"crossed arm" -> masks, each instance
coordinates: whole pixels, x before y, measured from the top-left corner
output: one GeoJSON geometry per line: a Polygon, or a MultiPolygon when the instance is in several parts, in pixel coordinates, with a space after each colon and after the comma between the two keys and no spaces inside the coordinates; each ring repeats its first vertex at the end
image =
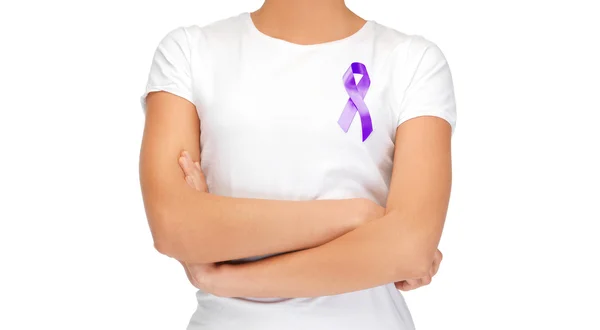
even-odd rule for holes
{"type": "Polygon", "coordinates": [[[165,91],[148,95],[146,122],[140,162],[140,176],[146,212],[156,247],[160,252],[186,263],[209,263],[251,256],[301,250],[246,264],[215,266],[202,273],[200,281],[218,295],[265,297],[295,297],[318,296],[348,292],[424,276],[430,271],[440,238],[448,204],[451,183],[450,148],[450,127],[444,120],[433,117],[420,117],[407,121],[398,128],[390,193],[385,214],[370,221],[377,213],[364,200],[349,200],[294,202],[230,198],[211,195],[191,188],[183,178],[178,164],[174,161],[182,150],[191,150],[193,159],[198,159],[199,124],[194,105],[165,91]]]}
{"type": "Polygon", "coordinates": [[[211,263],[249,257],[280,253],[318,246],[355,228],[364,222],[383,214],[383,208],[365,199],[303,201],[280,201],[217,196],[191,188],[184,179],[177,160],[181,150],[188,150],[194,160],[199,160],[199,122],[195,106],[186,100],[166,92],[153,92],[147,96],[146,121],[140,155],[140,181],[146,213],[156,249],[166,255],[187,263],[211,263]]]}

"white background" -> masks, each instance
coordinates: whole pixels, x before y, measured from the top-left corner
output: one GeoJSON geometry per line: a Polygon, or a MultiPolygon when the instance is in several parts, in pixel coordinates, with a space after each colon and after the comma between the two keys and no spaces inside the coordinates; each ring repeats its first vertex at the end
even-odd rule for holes
{"type": "MultiPolygon", "coordinates": [[[[405,294],[418,329],[600,329],[598,317],[599,296],[600,146],[598,123],[600,108],[600,62],[598,10],[594,10],[594,1],[542,1],[422,0],[414,1],[354,0],[347,3],[357,14],[408,33],[420,34],[440,45],[453,72],[459,117],[454,139],[454,187],[441,249],[446,256],[431,286],[405,294]]],[[[138,177],[138,157],[144,119],[139,103],[156,45],[167,32],[181,25],[204,24],[260,7],[260,0],[102,1],[2,1],[0,14],[0,329],[184,329],[195,307],[194,291],[178,263],[154,251],[141,199],[138,177]]]]}

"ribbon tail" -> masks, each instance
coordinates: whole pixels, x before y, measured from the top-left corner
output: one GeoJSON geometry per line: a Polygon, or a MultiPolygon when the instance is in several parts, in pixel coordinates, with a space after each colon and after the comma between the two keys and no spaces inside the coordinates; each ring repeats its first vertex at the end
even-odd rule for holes
{"type": "Polygon", "coordinates": [[[362,129],[362,141],[364,142],[370,135],[373,131],[373,127],[371,118],[370,113],[366,104],[363,99],[355,95],[351,95],[351,99],[356,106],[356,109],[360,116],[362,129]]]}
{"type": "Polygon", "coordinates": [[[370,135],[373,131],[372,122],[369,113],[364,114],[366,115],[361,114],[362,134],[362,141],[364,142],[370,135]]]}
{"type": "Polygon", "coordinates": [[[340,126],[343,130],[343,131],[347,133],[349,129],[357,111],[355,106],[353,102],[349,99],[343,111],[338,120],[339,127],[340,126]]]}

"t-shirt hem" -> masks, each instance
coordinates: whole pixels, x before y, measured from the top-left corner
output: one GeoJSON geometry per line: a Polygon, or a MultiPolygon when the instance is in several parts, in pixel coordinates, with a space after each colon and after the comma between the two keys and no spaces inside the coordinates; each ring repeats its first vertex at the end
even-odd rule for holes
{"type": "Polygon", "coordinates": [[[451,127],[451,132],[453,136],[455,130],[456,124],[456,118],[447,112],[432,111],[430,112],[422,112],[411,115],[401,118],[398,122],[396,126],[396,128],[408,120],[424,116],[431,116],[441,118],[448,122],[449,123],[451,127]]]}
{"type": "Polygon", "coordinates": [[[175,87],[169,86],[153,86],[151,87],[147,87],[146,92],[140,97],[140,101],[143,113],[146,114],[147,107],[146,100],[148,94],[152,92],[163,91],[170,93],[183,98],[187,100],[192,103],[195,103],[191,94],[175,87]]]}

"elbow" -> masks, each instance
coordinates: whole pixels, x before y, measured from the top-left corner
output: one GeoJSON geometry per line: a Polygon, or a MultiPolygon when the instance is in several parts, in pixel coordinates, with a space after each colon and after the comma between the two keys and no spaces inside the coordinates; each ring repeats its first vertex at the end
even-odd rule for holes
{"type": "Polygon", "coordinates": [[[155,205],[153,208],[147,212],[147,216],[153,241],[154,249],[161,254],[178,260],[182,260],[186,258],[188,253],[185,242],[185,238],[182,234],[185,230],[182,219],[170,208],[165,205],[155,205]]]}
{"type": "Polygon", "coordinates": [[[191,258],[203,258],[204,251],[197,252],[200,242],[206,242],[206,238],[209,234],[204,224],[211,223],[196,210],[204,208],[205,200],[204,195],[191,189],[185,181],[171,173],[166,173],[162,176],[161,172],[167,172],[172,169],[154,164],[140,164],[140,178],[142,189],[142,196],[146,218],[152,237],[154,249],[164,255],[182,261],[187,261],[191,258]]]}
{"type": "Polygon", "coordinates": [[[195,250],[195,247],[187,243],[189,240],[175,228],[164,228],[164,229],[153,232],[153,241],[155,250],[161,254],[180,261],[195,263],[210,263],[209,258],[202,252],[206,249],[199,249],[195,250]]]}
{"type": "Polygon", "coordinates": [[[187,262],[191,262],[204,263],[203,259],[199,258],[198,259],[198,255],[191,255],[188,251],[180,242],[176,237],[169,237],[165,236],[160,238],[154,238],[154,246],[155,250],[161,254],[174,259],[181,261],[187,262]]]}
{"type": "Polygon", "coordinates": [[[404,250],[400,250],[405,252],[396,257],[394,263],[394,278],[400,280],[421,278],[429,276],[433,266],[436,249],[431,249],[421,243],[421,245],[411,249],[411,248],[404,250]]]}
{"type": "MultiPolygon", "coordinates": [[[[395,246],[393,248],[396,252],[390,261],[394,265],[393,270],[395,278],[400,280],[421,278],[429,276],[435,262],[439,262],[441,255],[437,254],[442,227],[444,218],[434,218],[429,221],[423,221],[418,225],[407,221],[403,221],[406,217],[398,218],[396,233],[392,238],[395,246]]],[[[429,217],[421,215],[417,216],[408,217],[408,219],[426,219],[429,217]]]]}
{"type": "Polygon", "coordinates": [[[163,216],[157,217],[151,226],[152,236],[155,250],[162,254],[180,261],[192,263],[210,263],[215,262],[212,257],[208,252],[213,250],[206,246],[202,246],[198,243],[201,242],[205,245],[210,242],[209,240],[194,234],[189,228],[185,227],[181,217],[175,214],[165,212],[163,216]]]}
{"type": "Polygon", "coordinates": [[[170,217],[166,216],[167,212],[160,212],[158,214],[148,218],[155,250],[166,256],[180,260],[182,254],[181,239],[176,233],[176,231],[170,217]]]}
{"type": "Polygon", "coordinates": [[[159,238],[153,237],[154,245],[155,250],[161,254],[177,259],[176,256],[175,250],[173,249],[172,245],[166,238],[162,238],[158,239],[159,238]]]}
{"type": "Polygon", "coordinates": [[[421,278],[429,276],[433,265],[433,259],[425,256],[419,255],[413,257],[413,261],[409,264],[403,275],[404,278],[421,278]]]}
{"type": "Polygon", "coordinates": [[[153,242],[155,250],[161,254],[177,259],[179,258],[181,253],[180,248],[176,243],[178,240],[173,233],[171,229],[166,226],[151,225],[151,229],[153,242]]]}

